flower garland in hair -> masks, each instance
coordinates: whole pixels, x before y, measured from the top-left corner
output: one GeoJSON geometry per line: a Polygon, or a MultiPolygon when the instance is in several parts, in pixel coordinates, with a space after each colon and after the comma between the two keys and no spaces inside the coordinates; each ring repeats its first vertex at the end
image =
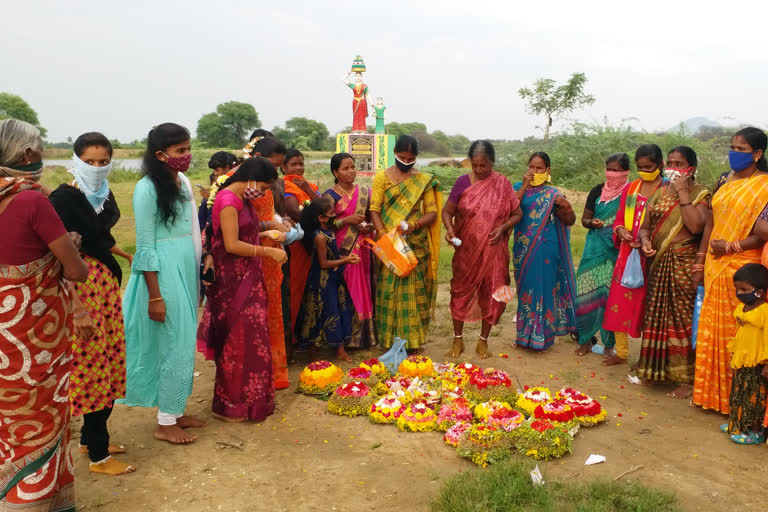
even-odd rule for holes
{"type": "Polygon", "coordinates": [[[251,158],[251,154],[256,143],[264,137],[258,137],[258,136],[251,139],[242,150],[243,154],[243,159],[247,159],[251,158]]]}
{"type": "Polygon", "coordinates": [[[321,395],[333,392],[341,382],[344,375],[343,370],[328,361],[316,361],[305,367],[300,376],[298,387],[298,391],[304,394],[313,395],[321,395]]]}

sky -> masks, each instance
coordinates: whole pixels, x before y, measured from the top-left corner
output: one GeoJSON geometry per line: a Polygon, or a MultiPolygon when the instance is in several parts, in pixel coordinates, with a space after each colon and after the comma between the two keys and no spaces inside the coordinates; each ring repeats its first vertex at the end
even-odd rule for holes
{"type": "Polygon", "coordinates": [[[510,139],[542,134],[543,118],[530,115],[516,92],[541,77],[563,82],[575,71],[587,74],[586,91],[598,99],[594,104],[555,121],[554,130],[567,128],[568,119],[616,124],[630,118],[632,126],[649,131],[667,129],[690,117],[704,116],[727,125],[739,122],[768,125],[768,2],[752,0],[733,2],[698,0],[592,1],[390,0],[386,2],[312,1],[153,0],[109,1],[8,0],[3,2],[0,91],[21,95],[37,112],[50,141],[61,141],[88,131],[101,131],[109,137],[127,141],[144,138],[153,125],[172,120],[194,130],[200,117],[231,99],[252,104],[268,130],[297,115],[325,122],[332,133],[352,124],[352,92],[342,84],[356,54],[362,55],[369,71],[363,76],[372,97],[383,96],[389,121],[426,123],[429,129],[476,138],[510,139]]]}

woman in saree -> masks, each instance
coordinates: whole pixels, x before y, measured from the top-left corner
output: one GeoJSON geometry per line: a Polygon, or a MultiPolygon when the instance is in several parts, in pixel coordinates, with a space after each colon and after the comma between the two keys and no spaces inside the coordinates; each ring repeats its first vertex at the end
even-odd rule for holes
{"type": "Polygon", "coordinates": [[[373,302],[371,274],[373,268],[370,249],[361,242],[372,235],[373,225],[369,223],[370,187],[354,183],[357,175],[354,158],[349,153],[340,153],[332,156],[330,166],[336,182],[332,188],[323,193],[334,200],[337,219],[335,223],[336,228],[335,239],[340,257],[356,254],[360,261],[354,265],[344,265],[343,276],[350,294],[360,326],[347,347],[352,348],[367,348],[376,344],[376,337],[373,322],[373,302]]]}
{"type": "Polygon", "coordinates": [[[575,279],[570,247],[570,228],[576,220],[572,207],[563,194],[548,184],[551,180],[551,160],[545,152],[536,152],[529,158],[528,169],[521,182],[516,183],[514,187],[521,202],[523,220],[515,226],[513,253],[518,296],[516,345],[537,350],[546,350],[554,344],[555,337],[575,333],[576,327],[573,301],[575,297],[575,279]]]}
{"type": "Polygon", "coordinates": [[[733,283],[733,276],[738,269],[749,263],[760,263],[762,249],[768,239],[768,165],[765,155],[768,139],[763,131],[749,126],[739,131],[732,137],[729,161],[732,172],[722,175],[712,200],[712,219],[705,229],[699,252],[707,252],[704,271],[705,298],[702,307],[697,338],[695,377],[692,404],[728,415],[731,378],[727,345],[736,335],[738,325],[733,315],[739,303],[733,283]]]}
{"type": "MultiPolygon", "coordinates": [[[[575,309],[577,323],[579,348],[575,354],[582,356],[590,352],[597,341],[596,335],[599,331],[604,349],[612,349],[615,344],[614,332],[603,330],[602,326],[614,268],[618,253],[613,240],[613,228],[620,201],[621,194],[628,181],[630,169],[630,159],[626,153],[615,153],[606,158],[605,182],[593,188],[588,196],[581,222],[588,231],[583,253],[576,276],[577,290],[575,309]]],[[[606,357],[610,357],[610,350],[605,353],[606,357]]]]}
{"type": "Polygon", "coordinates": [[[75,511],[74,478],[70,447],[70,409],[68,391],[71,362],[73,318],[69,288],[64,279],[83,283],[88,278],[88,266],[82,259],[75,244],[48,200],[41,192],[42,143],[38,129],[25,122],[9,119],[0,121],[0,238],[0,287],[3,297],[0,321],[3,331],[0,337],[0,446],[0,510],[59,511],[75,511]]]}
{"type": "Polygon", "coordinates": [[[391,347],[396,336],[407,340],[407,349],[416,350],[424,344],[436,297],[440,234],[439,222],[442,199],[438,181],[430,174],[421,173],[414,167],[418,153],[418,142],[413,136],[401,135],[394,146],[396,165],[377,173],[374,178],[370,209],[372,221],[379,236],[395,228],[406,236],[406,241],[419,263],[410,274],[401,278],[383,265],[379,266],[376,289],[375,313],[378,341],[386,347],[391,347]]]}
{"type": "Polygon", "coordinates": [[[261,421],[274,412],[274,392],[270,338],[268,323],[269,309],[263,262],[268,258],[280,265],[288,258],[282,249],[260,245],[259,220],[251,202],[266,193],[277,178],[277,171],[269,161],[262,157],[253,157],[242,164],[233,175],[224,182],[215,199],[212,220],[212,235],[211,250],[217,269],[216,279],[207,289],[208,300],[198,331],[198,348],[210,360],[216,360],[216,373],[214,389],[213,412],[218,418],[230,422],[261,421]]]}
{"type": "Polygon", "coordinates": [[[664,167],[664,158],[660,147],[655,144],[640,145],[635,154],[635,160],[640,178],[627,185],[622,192],[620,202],[615,221],[612,227],[614,244],[618,247],[619,253],[611,280],[611,284],[603,322],[603,329],[614,332],[615,348],[603,361],[603,366],[608,366],[627,363],[628,351],[628,337],[639,338],[641,334],[643,309],[648,281],[645,269],[644,255],[640,255],[644,276],[643,286],[636,288],[627,288],[621,284],[628,259],[633,249],[639,250],[641,246],[638,235],[644,219],[647,203],[664,181],[661,172],[664,167]]]}
{"type": "Polygon", "coordinates": [[[476,353],[483,359],[488,358],[488,339],[492,326],[497,324],[506,308],[506,302],[497,301],[492,296],[498,289],[510,285],[509,263],[510,257],[508,240],[513,227],[522,219],[520,201],[508,179],[494,170],[495,150],[488,140],[477,140],[470,145],[468,156],[472,164],[472,172],[458,178],[443,209],[442,219],[446,229],[445,239],[455,248],[452,264],[451,297],[450,306],[454,328],[453,345],[448,357],[459,357],[464,350],[463,329],[465,322],[482,321],[481,332],[476,345],[476,353]]]}
{"type": "Polygon", "coordinates": [[[667,396],[683,399],[691,397],[695,365],[695,352],[691,343],[693,315],[697,284],[694,280],[694,274],[704,267],[696,262],[702,232],[709,216],[711,195],[707,188],[695,182],[697,156],[693,149],[681,145],[668,152],[665,174],[667,179],[647,203],[645,218],[638,234],[644,256],[649,259],[647,294],[644,309],[640,358],[637,364],[637,376],[648,382],[676,382],[680,385],[667,396]]]}

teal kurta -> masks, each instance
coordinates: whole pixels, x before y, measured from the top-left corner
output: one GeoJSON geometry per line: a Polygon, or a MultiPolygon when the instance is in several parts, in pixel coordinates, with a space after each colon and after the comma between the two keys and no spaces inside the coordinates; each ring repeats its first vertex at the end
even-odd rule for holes
{"type": "Polygon", "coordinates": [[[155,187],[149,178],[143,177],[134,189],[133,201],[136,229],[136,252],[132,266],[132,270],[123,301],[126,341],[127,371],[127,396],[119,402],[133,406],[158,407],[161,412],[172,414],[183,414],[192,386],[196,343],[199,263],[195,254],[192,212],[194,207],[188,191],[182,186],[183,203],[178,204],[178,214],[173,224],[166,226],[160,218],[155,187]],[[149,294],[143,275],[143,271],[157,271],[160,290],[166,306],[166,318],[164,323],[153,322],[148,315],[149,294]]]}

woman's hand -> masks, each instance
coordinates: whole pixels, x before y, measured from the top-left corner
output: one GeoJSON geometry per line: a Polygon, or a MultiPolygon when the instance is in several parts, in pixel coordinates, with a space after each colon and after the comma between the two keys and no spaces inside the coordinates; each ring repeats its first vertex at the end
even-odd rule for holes
{"type": "Polygon", "coordinates": [[[594,218],[592,218],[590,224],[590,228],[593,229],[599,229],[603,227],[605,223],[601,220],[594,218]]]}
{"type": "Polygon", "coordinates": [[[688,191],[689,187],[689,180],[687,176],[681,174],[677,174],[679,175],[673,177],[670,181],[670,185],[672,189],[676,194],[682,191],[688,191]]]}
{"type": "Polygon", "coordinates": [[[84,309],[75,312],[73,316],[74,329],[77,336],[84,341],[87,341],[91,339],[95,333],[95,328],[92,320],[88,312],[84,309]]]}
{"type": "Polygon", "coordinates": [[[315,193],[308,181],[303,178],[296,178],[292,180],[294,184],[307,194],[311,196],[315,193]]]}
{"type": "Polygon", "coordinates": [[[522,186],[525,187],[529,187],[533,179],[534,173],[534,171],[529,169],[526,172],[523,176],[522,181],[522,186]]]}
{"type": "Polygon", "coordinates": [[[407,226],[404,230],[402,224],[397,226],[397,230],[401,233],[405,235],[411,234],[414,230],[414,222],[410,221],[406,221],[407,226]]]}
{"type": "Polygon", "coordinates": [[[288,257],[286,252],[282,249],[276,248],[266,248],[266,256],[273,260],[281,265],[286,262],[288,257]]]}
{"type": "Polygon", "coordinates": [[[361,214],[356,213],[348,216],[342,219],[341,220],[343,224],[348,225],[358,225],[365,221],[365,216],[361,214]]]}
{"type": "MultiPolygon", "coordinates": [[[[209,270],[214,270],[214,274],[215,276],[214,260],[213,256],[209,253],[204,259],[203,272],[203,276],[205,276],[209,270]]],[[[213,283],[203,280],[204,283],[208,284],[212,284],[213,283]]]]}
{"type": "Polygon", "coordinates": [[[691,275],[691,279],[694,289],[695,289],[701,284],[704,282],[704,272],[702,271],[694,271],[691,275]]]}
{"type": "Polygon", "coordinates": [[[653,257],[656,253],[657,251],[653,249],[653,247],[651,241],[647,239],[643,239],[641,243],[641,249],[643,253],[646,257],[653,257]]]}
{"type": "Polygon", "coordinates": [[[719,258],[727,254],[727,242],[720,239],[710,240],[710,252],[715,258],[719,258]]]}
{"type": "Polygon", "coordinates": [[[166,316],[166,306],[164,301],[161,297],[161,300],[150,300],[148,308],[149,318],[155,322],[164,323],[166,316]]]}
{"type": "Polygon", "coordinates": [[[451,246],[453,246],[453,238],[455,237],[455,233],[446,230],[446,233],[444,238],[447,243],[451,246]]]}
{"type": "Polygon", "coordinates": [[[267,222],[270,229],[279,231],[285,233],[289,231],[290,230],[290,226],[285,226],[285,221],[281,222],[278,221],[274,219],[273,219],[267,222]]]}
{"type": "Polygon", "coordinates": [[[210,189],[198,189],[201,198],[208,200],[211,192],[210,189]]]}
{"type": "Polygon", "coordinates": [[[358,255],[354,253],[352,253],[344,259],[346,263],[351,264],[356,264],[360,262],[360,259],[358,255]]]}
{"type": "Polygon", "coordinates": [[[491,231],[489,235],[489,244],[494,245],[500,242],[505,238],[507,234],[507,230],[504,223],[491,231]]]}
{"type": "Polygon", "coordinates": [[[367,223],[360,227],[360,229],[361,233],[365,234],[369,234],[373,232],[374,229],[372,224],[371,223],[367,223]]]}
{"type": "Polygon", "coordinates": [[[68,232],[68,235],[77,249],[81,249],[82,245],[82,237],[79,233],[75,232],[71,231],[73,232],[68,232]]]}
{"type": "Polygon", "coordinates": [[[629,243],[633,242],[633,238],[632,235],[626,228],[622,227],[618,227],[616,230],[616,233],[619,238],[622,242],[629,243]]]}

